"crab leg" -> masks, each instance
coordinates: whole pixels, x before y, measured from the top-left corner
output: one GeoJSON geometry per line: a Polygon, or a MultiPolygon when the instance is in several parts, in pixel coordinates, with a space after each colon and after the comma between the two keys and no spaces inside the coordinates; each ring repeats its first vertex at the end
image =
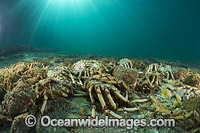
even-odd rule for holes
{"type": "Polygon", "coordinates": [[[41,110],[42,115],[43,115],[47,102],[48,98],[46,94],[44,92],[44,100],[41,110]]]}
{"type": "Polygon", "coordinates": [[[106,105],[102,95],[100,87],[96,87],[95,89],[97,93],[100,103],[103,109],[105,109],[105,107],[106,105]]]}
{"type": "Polygon", "coordinates": [[[119,90],[117,88],[113,87],[110,89],[113,90],[116,95],[122,100],[125,102],[129,102],[125,97],[121,95],[119,90]]]}
{"type": "Polygon", "coordinates": [[[134,112],[140,110],[137,108],[120,108],[116,111],[124,112],[125,111],[130,112],[134,112]]]}
{"type": "Polygon", "coordinates": [[[118,82],[120,83],[120,87],[122,83],[122,87],[123,87],[127,90],[130,88],[122,81],[118,82]]]}
{"type": "Polygon", "coordinates": [[[189,94],[190,92],[194,90],[198,90],[198,88],[186,85],[185,87],[189,89],[189,90],[186,91],[185,94],[189,94]]]}
{"type": "Polygon", "coordinates": [[[154,77],[154,83],[158,86],[159,85],[158,82],[159,78],[158,80],[158,76],[154,75],[155,79],[154,77]]]}
{"type": "Polygon", "coordinates": [[[80,94],[87,95],[87,93],[83,91],[77,90],[73,90],[77,93],[80,94]]]}
{"type": "Polygon", "coordinates": [[[158,78],[158,85],[161,86],[161,82],[158,78]]]}
{"type": "Polygon", "coordinates": [[[89,77],[90,75],[89,71],[86,71],[85,73],[85,77],[89,77]]]}
{"type": "Polygon", "coordinates": [[[169,71],[167,75],[168,80],[169,79],[171,75],[172,80],[175,80],[173,75],[172,71],[169,71]]]}
{"type": "Polygon", "coordinates": [[[89,94],[91,101],[92,105],[94,103],[94,99],[92,93],[93,86],[92,85],[89,89],[89,94]]]}
{"type": "Polygon", "coordinates": [[[89,72],[88,73],[88,74],[93,75],[94,75],[94,69],[91,68],[89,72]]]}
{"type": "Polygon", "coordinates": [[[75,81],[71,73],[70,72],[70,77],[72,81],[73,84],[75,84],[75,81]]]}
{"type": "Polygon", "coordinates": [[[163,107],[160,107],[156,104],[154,104],[155,109],[156,107],[156,112],[160,112],[164,115],[169,115],[173,113],[174,112],[163,107]]]}
{"type": "Polygon", "coordinates": [[[78,76],[79,83],[82,87],[83,84],[79,77],[78,76]]]}
{"type": "Polygon", "coordinates": [[[125,97],[128,101],[128,91],[126,89],[126,95],[125,97]]]}
{"type": "Polygon", "coordinates": [[[155,81],[156,76],[154,74],[153,76],[153,80],[152,78],[151,84],[153,84],[155,81]]]}
{"type": "Polygon", "coordinates": [[[112,84],[119,84],[115,81],[108,81],[105,83],[112,84]]]}
{"type": "Polygon", "coordinates": [[[169,118],[176,119],[180,120],[189,118],[194,112],[192,111],[186,114],[181,116],[182,115],[178,116],[172,116],[169,118]]]}
{"type": "Polygon", "coordinates": [[[150,85],[151,87],[152,85],[152,83],[150,81],[149,77],[146,75],[147,84],[148,82],[150,85]]]}
{"type": "MultiPolygon", "coordinates": [[[[73,76],[69,70],[67,71],[68,70],[64,70],[65,73],[68,73],[70,78],[71,78],[73,84],[75,84],[75,80],[74,80],[73,76]]],[[[63,73],[60,73],[66,77],[69,76],[67,75],[63,73]]]]}
{"type": "Polygon", "coordinates": [[[20,121],[25,119],[28,114],[29,113],[25,113],[20,115],[16,117],[15,117],[12,123],[11,130],[11,131],[9,132],[14,133],[17,131],[17,125],[20,121]]]}
{"type": "Polygon", "coordinates": [[[73,96],[78,97],[88,96],[86,95],[88,94],[73,94],[73,96]]]}
{"type": "Polygon", "coordinates": [[[67,98],[68,96],[68,94],[62,91],[60,92],[62,96],[67,98]]]}
{"type": "Polygon", "coordinates": [[[120,119],[122,119],[122,116],[110,110],[105,110],[105,112],[109,115],[110,115],[115,118],[120,119]]]}
{"type": "Polygon", "coordinates": [[[100,65],[99,68],[99,75],[102,75],[102,65],[100,65]]]}
{"type": "Polygon", "coordinates": [[[91,108],[91,117],[94,118],[96,117],[96,106],[94,104],[91,108]]]}
{"type": "Polygon", "coordinates": [[[105,92],[110,103],[113,108],[116,109],[117,108],[115,103],[113,99],[110,94],[110,92],[106,87],[105,92]]]}
{"type": "Polygon", "coordinates": [[[139,103],[144,103],[150,100],[148,99],[134,99],[136,100],[132,100],[130,103],[130,104],[139,103]]]}

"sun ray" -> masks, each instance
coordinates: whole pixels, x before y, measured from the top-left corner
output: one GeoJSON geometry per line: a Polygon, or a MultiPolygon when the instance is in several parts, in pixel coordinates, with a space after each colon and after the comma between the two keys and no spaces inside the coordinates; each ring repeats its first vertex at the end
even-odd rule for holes
{"type": "Polygon", "coordinates": [[[41,14],[38,19],[34,29],[30,40],[30,45],[31,43],[32,42],[38,27],[40,23],[43,18],[45,13],[47,12],[45,11],[49,8],[48,7],[52,0],[49,0],[41,13],[41,14]]]}

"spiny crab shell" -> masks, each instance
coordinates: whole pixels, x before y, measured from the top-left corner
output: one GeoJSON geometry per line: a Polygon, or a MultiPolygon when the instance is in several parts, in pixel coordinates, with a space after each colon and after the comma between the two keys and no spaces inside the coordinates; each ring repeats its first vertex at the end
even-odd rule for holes
{"type": "Polygon", "coordinates": [[[97,61],[93,60],[81,60],[79,61],[72,66],[72,67],[75,71],[80,72],[85,70],[89,68],[89,67],[93,67],[94,68],[99,69],[99,65],[97,61]]]}
{"type": "Polygon", "coordinates": [[[120,66],[119,66],[115,67],[115,68],[113,72],[113,74],[117,79],[122,80],[126,83],[129,88],[128,90],[130,93],[134,93],[131,91],[133,91],[136,85],[138,76],[138,73],[136,69],[129,68],[120,66]]]}
{"type": "Polygon", "coordinates": [[[84,60],[81,60],[79,61],[72,66],[72,69],[73,67],[75,71],[82,71],[86,69],[86,62],[88,61],[84,60]]]}
{"type": "Polygon", "coordinates": [[[79,76],[81,76],[88,77],[93,75],[99,73],[100,70],[104,71],[108,71],[106,67],[102,64],[96,60],[81,60],[77,62],[78,63],[73,64],[71,68],[75,74],[79,74],[79,76]]]}
{"type": "Polygon", "coordinates": [[[3,112],[4,114],[9,116],[14,117],[18,115],[28,111],[35,103],[36,97],[34,90],[27,86],[28,85],[22,84],[24,85],[19,85],[14,88],[13,89],[13,90],[7,93],[4,98],[3,105],[3,112]]]}

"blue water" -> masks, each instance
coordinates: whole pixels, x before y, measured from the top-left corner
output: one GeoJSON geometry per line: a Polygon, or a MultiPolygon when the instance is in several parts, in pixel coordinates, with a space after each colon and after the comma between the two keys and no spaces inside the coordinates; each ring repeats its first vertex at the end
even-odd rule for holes
{"type": "Polygon", "coordinates": [[[58,51],[72,53],[104,54],[115,55],[124,55],[146,57],[153,57],[170,59],[174,59],[194,61],[200,61],[200,0],[114,0],[0,0],[0,46],[19,45],[17,44],[31,45],[44,48],[51,48],[58,51]]]}

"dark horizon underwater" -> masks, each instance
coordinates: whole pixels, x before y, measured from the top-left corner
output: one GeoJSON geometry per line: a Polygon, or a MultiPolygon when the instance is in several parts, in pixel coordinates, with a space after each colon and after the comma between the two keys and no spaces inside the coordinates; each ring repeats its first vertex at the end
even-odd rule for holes
{"type": "Polygon", "coordinates": [[[21,44],[26,45],[30,45],[41,48],[51,48],[57,51],[71,53],[76,53],[116,55],[120,55],[146,57],[151,58],[151,57],[182,60],[193,61],[200,62],[200,1],[198,0],[144,0],[32,0],[0,0],[0,50],[1,50],[7,47],[21,44]]]}

